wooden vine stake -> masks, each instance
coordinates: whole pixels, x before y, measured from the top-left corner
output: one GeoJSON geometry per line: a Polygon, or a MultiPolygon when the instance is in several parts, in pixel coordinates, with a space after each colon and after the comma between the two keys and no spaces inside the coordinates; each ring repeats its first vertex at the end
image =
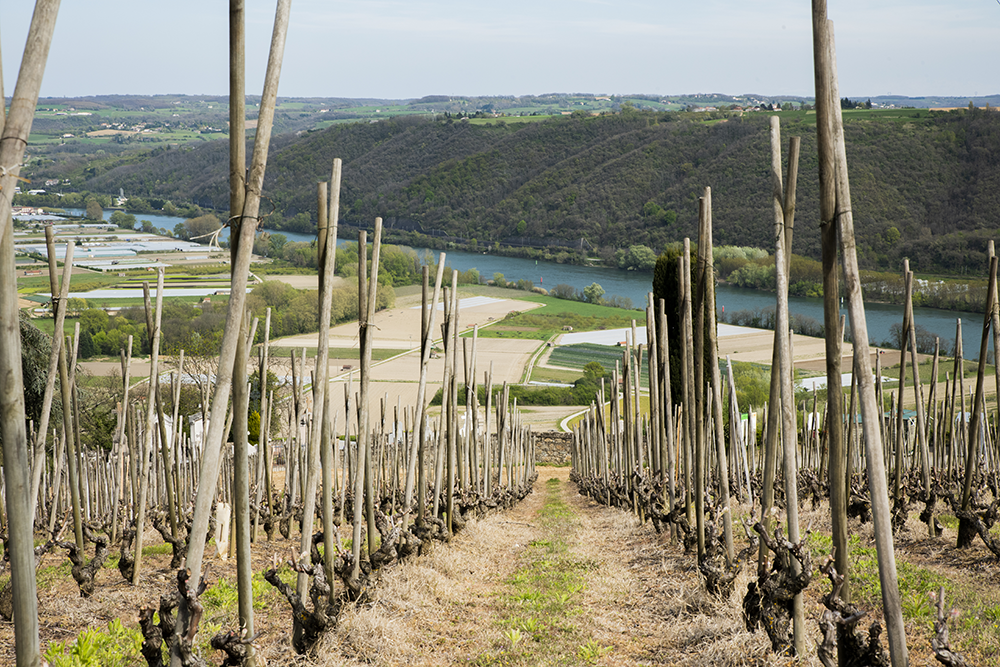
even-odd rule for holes
{"type": "MultiPolygon", "coordinates": [[[[781,396],[780,406],[771,406],[771,410],[780,410],[783,459],[783,475],[785,491],[788,540],[793,544],[799,544],[796,449],[796,424],[793,382],[793,362],[790,344],[790,333],[788,303],[788,276],[784,226],[783,193],[780,168],[780,122],[777,116],[771,116],[772,175],[773,197],[775,220],[775,253],[777,288],[777,305],[775,325],[781,396]]],[[[793,599],[793,643],[796,655],[803,656],[805,649],[805,623],[802,593],[798,592],[793,599]]],[[[797,576],[801,570],[801,565],[796,559],[791,559],[792,576],[797,576]]]]}
{"type": "Polygon", "coordinates": [[[964,479],[957,544],[957,548],[968,548],[978,534],[973,521],[968,517],[971,510],[973,480],[977,471],[980,452],[985,443],[981,443],[982,423],[984,419],[982,406],[984,401],[985,383],[985,370],[989,333],[992,317],[991,306],[995,297],[998,268],[998,257],[994,256],[990,258],[990,270],[988,286],[987,311],[984,316],[984,320],[977,372],[977,379],[971,419],[967,439],[964,479]]]}
{"type": "MultiPolygon", "coordinates": [[[[278,0],[274,26],[249,175],[245,188],[246,195],[238,219],[237,262],[233,265],[230,298],[228,305],[211,414],[205,439],[187,556],[190,580],[197,591],[201,578],[203,558],[209,521],[216,491],[221,460],[222,441],[226,424],[226,407],[232,386],[234,366],[237,360],[237,349],[241,339],[251,252],[260,204],[260,199],[273,121],[290,10],[290,0],[278,0]]],[[[189,635],[188,622],[198,620],[186,597],[178,609],[178,624],[181,636],[189,635]]],[[[182,649],[176,641],[171,647],[171,666],[176,667],[182,664],[182,649]]],[[[240,362],[245,364],[245,357],[239,357],[240,362]]]]}
{"type": "MultiPolygon", "coordinates": [[[[15,654],[18,667],[34,666],[41,662],[38,627],[29,472],[30,466],[25,415],[18,302],[11,202],[28,139],[59,7],[59,0],[37,0],[17,81],[11,102],[9,115],[5,116],[0,103],[0,123],[4,127],[0,139],[0,342],[0,431],[3,437],[3,452],[5,495],[10,543],[9,552],[15,627],[15,654]]],[[[3,93],[0,81],[0,100],[3,93]]]]}
{"type": "MultiPolygon", "coordinates": [[[[46,386],[44,391],[42,409],[36,433],[35,446],[36,455],[32,470],[31,502],[32,506],[30,514],[34,517],[44,463],[45,445],[54,392],[55,381],[60,359],[65,353],[62,336],[54,336],[48,369],[46,386]]],[[[58,278],[52,226],[47,224],[45,231],[48,253],[49,273],[55,324],[54,331],[63,332],[70,279],[72,273],[74,244],[67,242],[64,259],[64,268],[61,287],[58,278]]]]}
{"type": "MultiPolygon", "coordinates": [[[[341,161],[338,157],[333,164],[333,185],[338,191],[330,193],[327,182],[319,183],[317,189],[318,221],[320,266],[319,283],[320,311],[318,315],[319,336],[314,381],[313,406],[314,419],[308,443],[306,478],[306,491],[303,501],[303,516],[300,547],[300,553],[309,553],[312,540],[313,517],[315,513],[316,491],[319,476],[321,440],[326,421],[329,367],[329,329],[332,304],[332,285],[334,273],[336,252],[336,219],[330,224],[328,197],[339,203],[341,161]]],[[[308,590],[308,574],[300,572],[297,579],[297,591],[300,597],[305,597],[308,590]]],[[[328,537],[324,533],[325,564],[329,565],[333,556],[333,535],[328,537]]],[[[323,482],[325,490],[330,486],[329,470],[324,470],[323,482]]],[[[328,521],[332,529],[332,515],[328,521]]],[[[324,523],[328,516],[324,511],[324,523]]]]}
{"type": "MultiPolygon", "coordinates": [[[[327,581],[333,582],[333,564],[336,553],[333,514],[333,486],[336,475],[332,444],[335,440],[336,421],[331,415],[333,411],[333,400],[328,380],[328,361],[330,310],[332,306],[332,280],[334,275],[342,166],[342,159],[334,158],[329,188],[320,187],[318,204],[319,220],[325,220],[325,225],[318,225],[322,260],[321,289],[320,299],[322,312],[319,323],[320,333],[320,344],[324,357],[321,365],[317,354],[317,371],[321,366],[324,371],[322,383],[324,408],[321,413],[322,421],[320,439],[322,471],[322,521],[324,540],[324,568],[327,581]],[[328,188],[328,199],[324,194],[328,188]]],[[[331,602],[334,588],[331,583],[331,602]]]]}
{"type": "Polygon", "coordinates": [[[407,527],[408,515],[413,500],[415,470],[419,462],[419,470],[416,475],[418,487],[417,500],[417,521],[422,525],[424,518],[424,494],[426,490],[425,467],[426,433],[426,390],[428,363],[430,358],[437,305],[440,295],[446,254],[440,253],[432,298],[428,301],[429,283],[429,267],[423,266],[422,296],[420,375],[417,393],[416,414],[414,420],[414,429],[419,431],[411,446],[407,467],[404,495],[404,531],[407,527]]]}
{"type": "MultiPolygon", "coordinates": [[[[147,393],[146,417],[143,442],[139,451],[139,459],[140,473],[138,507],[136,518],[136,533],[134,545],[134,563],[132,585],[138,585],[140,576],[143,542],[143,532],[150,471],[149,457],[152,452],[156,415],[155,404],[156,386],[159,382],[158,371],[158,355],[164,274],[162,267],[158,270],[156,302],[153,328],[150,333],[151,357],[149,383],[147,393]]],[[[148,309],[148,283],[144,283],[148,309]]],[[[147,322],[151,319],[147,311],[147,322]]]]}
{"type": "Polygon", "coordinates": [[[875,387],[872,381],[872,367],[855,240],[845,144],[839,99],[832,23],[828,20],[825,0],[812,0],[818,128],[828,123],[832,128],[832,142],[828,145],[821,145],[820,164],[834,163],[837,206],[836,215],[840,228],[840,247],[843,264],[844,281],[854,346],[854,371],[859,380],[866,459],[883,604],[889,650],[893,667],[905,667],[908,663],[908,656],[891,529],[891,514],[883,454],[883,440],[880,428],[881,411],[876,402],[875,387]]]}
{"type": "Polygon", "coordinates": [[[376,531],[374,516],[374,500],[372,493],[371,438],[369,396],[372,336],[374,329],[372,318],[376,302],[378,269],[382,223],[382,218],[376,218],[372,257],[370,285],[367,276],[367,234],[364,230],[359,233],[358,252],[360,379],[361,386],[358,410],[359,414],[357,434],[358,444],[354,483],[354,506],[352,544],[352,559],[349,586],[353,589],[348,593],[356,598],[364,589],[360,579],[361,563],[362,521],[366,519],[369,557],[374,551],[376,531]]]}
{"type": "MultiPolygon", "coordinates": [[[[247,372],[247,358],[252,339],[248,342],[245,331],[247,316],[242,313],[239,321],[242,325],[237,338],[232,378],[233,432],[233,474],[232,485],[234,517],[234,546],[236,551],[238,606],[240,624],[247,637],[254,635],[254,624],[250,540],[249,464],[248,459],[249,448],[247,427],[249,396],[247,372]]],[[[230,0],[229,41],[230,122],[229,163],[231,236],[240,237],[245,225],[253,227],[257,221],[248,223],[242,216],[246,202],[245,71],[245,51],[244,0],[230,0]]],[[[249,255],[251,250],[238,242],[231,247],[231,282],[235,283],[241,255],[249,255]]],[[[256,664],[252,643],[248,648],[247,665],[256,664]]],[[[262,380],[262,392],[266,386],[266,380],[262,380]]]]}
{"type": "Polygon", "coordinates": [[[730,504],[729,470],[723,430],[724,426],[721,391],[722,382],[718,354],[717,326],[715,306],[715,287],[713,245],[711,189],[707,186],[704,191],[703,204],[704,216],[702,236],[699,242],[699,254],[704,258],[705,274],[705,316],[708,321],[706,345],[708,349],[712,389],[711,403],[715,429],[717,472],[723,529],[723,535],[726,548],[726,563],[731,566],[735,557],[732,527],[732,514],[730,504]]]}

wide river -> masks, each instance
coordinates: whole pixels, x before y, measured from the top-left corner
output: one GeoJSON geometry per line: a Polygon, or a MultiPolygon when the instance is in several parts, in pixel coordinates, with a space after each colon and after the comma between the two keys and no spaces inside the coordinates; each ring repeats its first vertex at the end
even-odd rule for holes
{"type": "MultiPolygon", "coordinates": [[[[451,268],[464,271],[475,267],[484,281],[492,278],[497,273],[502,273],[507,281],[528,280],[541,287],[551,289],[559,284],[567,284],[580,291],[595,282],[602,286],[607,296],[628,297],[636,307],[644,307],[646,295],[651,289],[652,273],[591,267],[459,251],[446,251],[446,262],[451,268]]],[[[956,332],[956,319],[962,318],[964,352],[967,359],[978,359],[983,314],[914,307],[915,322],[942,340],[942,351],[951,352],[956,332]]],[[[716,292],[717,308],[731,311],[774,307],[776,296],[772,293],[720,284],[716,292]]],[[[897,305],[867,303],[866,310],[869,339],[879,344],[890,339],[890,326],[902,322],[903,307],[897,305]]],[[[821,323],[823,319],[823,304],[820,298],[789,297],[790,311],[794,314],[811,318],[821,323]]],[[[172,230],[184,218],[137,213],[137,220],[148,220],[155,226],[172,230]]],[[[312,241],[315,235],[281,231],[291,241],[312,241]]],[[[436,262],[439,251],[415,248],[422,260],[426,253],[432,253],[436,262]]],[[[349,243],[349,239],[338,239],[339,244],[349,243]]],[[[110,217],[111,211],[104,211],[105,220],[110,217]]],[[[220,236],[228,238],[228,228],[220,236]]],[[[840,311],[846,316],[846,307],[840,311]]],[[[83,212],[70,211],[78,215],[83,212]]]]}

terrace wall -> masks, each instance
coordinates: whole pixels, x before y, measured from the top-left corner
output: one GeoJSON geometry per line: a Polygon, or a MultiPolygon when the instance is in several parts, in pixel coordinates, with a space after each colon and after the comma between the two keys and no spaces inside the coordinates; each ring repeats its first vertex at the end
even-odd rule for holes
{"type": "Polygon", "coordinates": [[[570,447],[573,434],[565,432],[553,431],[534,432],[536,463],[543,463],[561,465],[569,464],[571,460],[570,447]]]}

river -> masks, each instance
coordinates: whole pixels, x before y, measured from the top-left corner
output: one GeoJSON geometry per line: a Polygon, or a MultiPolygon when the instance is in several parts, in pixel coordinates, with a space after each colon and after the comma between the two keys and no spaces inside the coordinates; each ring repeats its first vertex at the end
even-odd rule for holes
{"type": "MultiPolygon", "coordinates": [[[[566,284],[580,291],[596,281],[608,296],[628,297],[638,308],[646,304],[646,295],[651,289],[652,273],[583,266],[459,251],[446,251],[446,263],[456,270],[477,269],[485,282],[500,272],[507,281],[528,280],[548,290],[559,284],[566,284]]],[[[956,332],[956,319],[961,317],[963,326],[963,346],[966,359],[978,359],[983,314],[915,307],[914,313],[915,322],[934,335],[941,338],[943,351],[950,353],[956,332]]],[[[719,284],[716,291],[717,308],[727,311],[768,308],[776,305],[773,293],[719,284]]],[[[902,322],[902,305],[867,303],[866,310],[869,339],[879,344],[889,339],[891,325],[902,322]]],[[[821,298],[789,297],[789,307],[793,314],[811,318],[821,323],[823,319],[823,306],[821,298]]],[[[155,226],[171,230],[184,218],[162,215],[136,214],[137,221],[148,220],[155,226]]],[[[314,240],[316,235],[281,231],[290,241],[301,242],[314,240]]],[[[439,251],[422,248],[414,248],[422,260],[427,252],[436,259],[439,251]]],[[[72,214],[83,215],[81,210],[68,209],[72,214]]],[[[220,235],[223,240],[228,237],[228,228],[220,235]]],[[[350,243],[350,239],[339,239],[338,244],[350,243]]],[[[109,219],[112,211],[104,211],[104,218],[109,219]]],[[[841,314],[846,315],[846,308],[841,308],[841,314]]]]}
{"type": "MultiPolygon", "coordinates": [[[[448,250],[446,261],[453,269],[464,270],[476,268],[484,280],[493,278],[494,273],[502,273],[507,281],[529,280],[549,290],[562,282],[580,291],[595,281],[604,288],[606,296],[615,295],[630,298],[635,306],[644,308],[647,293],[651,290],[652,272],[630,271],[574,265],[448,250]]],[[[963,347],[966,358],[977,359],[983,314],[914,307],[914,321],[942,340],[942,350],[950,353],[956,332],[956,319],[961,317],[963,326],[963,347]]],[[[776,297],[774,293],[719,284],[716,289],[716,308],[725,311],[752,310],[775,307],[776,297]]],[[[903,308],[899,305],[867,303],[865,308],[869,339],[880,343],[889,339],[891,326],[902,322],[903,308]]],[[[791,296],[788,303],[791,313],[823,322],[823,299],[791,296]]],[[[427,249],[417,248],[418,253],[422,258],[427,249]]],[[[845,306],[840,313],[847,316],[845,306]]]]}

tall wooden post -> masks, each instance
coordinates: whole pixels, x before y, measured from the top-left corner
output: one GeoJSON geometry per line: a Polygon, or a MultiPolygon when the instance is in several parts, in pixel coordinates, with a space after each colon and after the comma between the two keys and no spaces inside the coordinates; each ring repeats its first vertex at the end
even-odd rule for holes
{"type": "MultiPolygon", "coordinates": [[[[242,325],[237,343],[232,379],[232,397],[234,422],[233,481],[235,533],[233,543],[236,550],[239,623],[248,637],[254,635],[250,553],[249,476],[247,423],[249,398],[246,360],[251,342],[245,339],[246,315],[242,314],[240,321],[242,325]]],[[[247,221],[242,218],[246,197],[245,179],[246,167],[245,104],[245,55],[244,0],[230,0],[229,32],[230,134],[229,148],[230,212],[231,238],[239,238],[243,225],[254,226],[256,221],[247,221]]],[[[250,253],[250,249],[235,242],[231,247],[231,269],[235,277],[240,253],[250,253]]],[[[250,648],[249,665],[255,664],[252,644],[250,648]]]]}
{"type": "Polygon", "coordinates": [[[426,394],[427,368],[430,357],[437,304],[440,295],[446,254],[440,253],[432,299],[428,303],[429,281],[429,268],[425,265],[423,269],[423,290],[421,323],[420,374],[418,385],[416,411],[413,428],[420,430],[414,441],[408,460],[404,496],[404,522],[408,519],[409,508],[412,503],[415,468],[419,461],[417,517],[420,524],[424,519],[424,495],[426,487],[425,470],[426,428],[426,394]]]}
{"type": "MultiPolygon", "coordinates": [[[[795,545],[800,541],[798,519],[795,410],[793,384],[793,378],[788,305],[788,274],[786,268],[783,197],[780,176],[780,122],[777,116],[771,116],[771,130],[773,203],[775,216],[775,252],[777,291],[777,304],[775,328],[778,344],[781,397],[780,407],[772,405],[771,410],[780,410],[783,459],[783,475],[785,488],[788,540],[795,545]]],[[[805,646],[804,611],[802,593],[798,592],[793,601],[793,642],[796,655],[804,656],[805,646]]],[[[794,558],[790,563],[796,575],[800,566],[794,558]]]]}
{"type": "MultiPolygon", "coordinates": [[[[985,381],[985,371],[989,331],[992,319],[991,306],[996,294],[996,284],[998,268],[998,258],[994,255],[990,260],[990,270],[987,301],[987,310],[985,314],[979,355],[975,396],[972,407],[972,414],[967,439],[962,505],[963,512],[970,512],[973,479],[978,468],[978,462],[981,445],[981,437],[983,414],[981,407],[984,401],[985,381]]],[[[960,518],[958,534],[957,548],[965,548],[971,545],[977,533],[972,523],[968,519],[960,518]]]]}
{"type": "Polygon", "coordinates": [[[731,564],[735,557],[732,526],[732,513],[730,505],[729,470],[724,438],[721,390],[722,385],[718,354],[717,327],[715,304],[715,290],[711,188],[706,187],[704,191],[705,227],[705,235],[699,245],[699,254],[704,257],[705,267],[705,285],[706,297],[704,306],[708,322],[707,341],[712,387],[712,413],[714,417],[716,452],[718,476],[719,500],[722,506],[723,535],[726,548],[727,563],[731,564]]]}
{"type": "MultiPolygon", "coordinates": [[[[238,357],[237,348],[241,337],[250,261],[272,128],[290,9],[290,0],[278,0],[268,62],[258,118],[258,124],[250,170],[245,189],[246,195],[240,214],[239,236],[232,241],[238,246],[237,261],[232,270],[231,295],[229,300],[213,400],[214,409],[206,433],[187,556],[187,564],[193,584],[196,588],[202,576],[202,563],[213,499],[216,492],[226,418],[224,406],[228,403],[236,361],[245,362],[245,357],[238,357]]],[[[178,627],[186,633],[192,610],[182,603],[178,612],[178,627]]],[[[179,649],[171,651],[171,667],[179,667],[181,663],[179,649]]]]}
{"type": "MultiPolygon", "coordinates": [[[[881,432],[878,426],[881,419],[880,409],[876,402],[874,386],[867,381],[872,372],[867,329],[856,250],[846,152],[839,100],[832,24],[827,19],[826,0],[813,0],[814,57],[817,61],[817,100],[821,88],[825,89],[823,97],[827,102],[824,106],[817,105],[817,124],[832,122],[833,132],[832,150],[836,176],[837,214],[840,225],[840,246],[843,264],[844,280],[855,350],[855,373],[861,376],[861,404],[869,484],[871,494],[875,538],[889,649],[893,667],[905,667],[909,662],[896,569],[881,432]]],[[[820,158],[821,162],[831,160],[828,153],[820,158]]]]}
{"type": "MultiPolygon", "coordinates": [[[[333,494],[336,477],[334,452],[332,448],[335,441],[336,421],[333,411],[333,401],[328,380],[323,379],[325,407],[323,411],[320,443],[322,466],[322,521],[324,536],[324,563],[328,580],[332,582],[335,554],[335,543],[333,515],[333,494]]],[[[324,310],[320,322],[320,329],[323,334],[320,342],[325,348],[324,352],[327,358],[323,363],[324,370],[328,367],[328,356],[330,313],[332,306],[332,280],[335,268],[337,233],[339,221],[339,201],[342,171],[342,159],[336,158],[333,162],[328,201],[320,202],[320,210],[326,209],[327,228],[320,231],[323,238],[323,257],[324,276],[322,280],[324,287],[321,293],[321,306],[324,310]],[[327,307],[327,293],[329,293],[330,308],[327,307]]],[[[333,589],[331,585],[331,601],[333,598],[333,589]]],[[[323,377],[328,378],[328,370],[323,377]]]]}
{"type": "MultiPolygon", "coordinates": [[[[149,382],[147,396],[146,416],[143,441],[139,449],[139,468],[140,472],[138,506],[136,517],[136,528],[134,562],[132,584],[138,586],[141,570],[144,522],[150,471],[149,457],[152,453],[156,414],[155,405],[156,385],[159,381],[158,372],[158,351],[160,335],[164,273],[162,267],[158,270],[155,314],[153,318],[153,328],[149,333],[151,354],[149,382]]],[[[144,288],[148,298],[148,283],[144,283],[144,288]]]]}

